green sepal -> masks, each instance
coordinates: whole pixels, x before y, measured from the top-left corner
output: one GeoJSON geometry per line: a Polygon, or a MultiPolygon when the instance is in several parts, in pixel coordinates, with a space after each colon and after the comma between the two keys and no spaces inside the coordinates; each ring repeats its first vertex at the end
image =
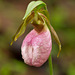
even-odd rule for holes
{"type": "Polygon", "coordinates": [[[25,16],[23,17],[23,20],[35,9],[35,10],[39,10],[40,8],[44,7],[45,10],[47,10],[46,5],[43,1],[33,1],[29,3],[28,7],[27,7],[26,13],[25,13],[25,16]],[[36,8],[36,9],[35,9],[36,8]]]}
{"type": "Polygon", "coordinates": [[[15,40],[16,42],[17,38],[18,38],[25,32],[27,24],[32,20],[34,16],[34,12],[33,12],[27,17],[26,18],[20,26],[17,31],[13,38],[13,39],[10,45],[12,45],[15,40]]]}
{"type": "Polygon", "coordinates": [[[50,30],[56,42],[59,46],[59,51],[57,55],[58,58],[61,50],[61,44],[58,36],[56,32],[52,26],[51,25],[47,17],[43,14],[38,12],[38,14],[39,14],[46,24],[49,30],[49,32],[50,30]]]}
{"type": "Polygon", "coordinates": [[[24,33],[27,25],[34,17],[35,10],[36,11],[42,8],[44,8],[46,10],[47,10],[46,5],[43,1],[33,1],[31,2],[30,2],[27,8],[25,15],[23,19],[23,23],[21,24],[13,38],[12,42],[11,43],[12,46],[14,40],[15,42],[17,39],[18,38],[24,33]],[[33,11],[34,9],[34,13],[33,11]]]}
{"type": "Polygon", "coordinates": [[[49,18],[50,20],[49,15],[48,11],[43,9],[44,10],[41,9],[38,11],[37,12],[41,13],[46,16],[49,21],[49,18]]]}

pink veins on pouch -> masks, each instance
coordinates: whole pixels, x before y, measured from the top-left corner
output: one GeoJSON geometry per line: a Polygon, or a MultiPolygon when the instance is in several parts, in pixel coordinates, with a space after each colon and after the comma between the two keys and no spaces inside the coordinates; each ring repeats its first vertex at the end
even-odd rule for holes
{"type": "Polygon", "coordinates": [[[47,29],[43,31],[42,31],[39,33],[37,33],[37,30],[36,32],[34,28],[24,39],[22,44],[21,49],[22,53],[21,51],[22,55],[22,59],[23,58],[25,63],[31,66],[39,67],[43,65],[47,60],[51,52],[52,47],[52,43],[50,31],[47,29]]]}

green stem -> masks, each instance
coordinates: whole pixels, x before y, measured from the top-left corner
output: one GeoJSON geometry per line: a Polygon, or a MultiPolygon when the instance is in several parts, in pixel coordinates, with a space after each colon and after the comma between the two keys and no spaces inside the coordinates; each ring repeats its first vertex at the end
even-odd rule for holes
{"type": "Polygon", "coordinates": [[[53,75],[53,71],[52,64],[52,59],[50,54],[49,59],[49,65],[50,75],[53,75]]]}

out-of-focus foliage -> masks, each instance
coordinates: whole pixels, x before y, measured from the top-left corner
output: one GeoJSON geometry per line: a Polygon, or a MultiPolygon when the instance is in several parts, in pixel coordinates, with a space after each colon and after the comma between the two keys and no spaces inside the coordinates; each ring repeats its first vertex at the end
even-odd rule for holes
{"type": "MultiPolygon", "coordinates": [[[[0,0],[0,75],[36,75],[49,75],[49,71],[48,62],[45,63],[42,67],[38,68],[36,68],[28,66],[25,64],[24,63],[21,56],[21,50],[20,52],[21,44],[23,39],[26,35],[32,28],[32,25],[28,25],[28,26],[25,33],[15,42],[14,42],[12,46],[10,46],[10,43],[12,39],[12,37],[15,33],[18,28],[22,22],[22,19],[24,15],[25,11],[26,8],[28,4],[31,0],[0,0]]],[[[75,11],[74,9],[75,5],[75,1],[73,0],[42,0],[47,4],[50,15],[50,22],[51,24],[54,28],[58,34],[59,37],[61,41],[62,46],[62,50],[60,55],[59,58],[57,58],[58,48],[57,44],[54,42],[54,38],[53,41],[52,53],[53,61],[53,69],[54,75],[75,75],[75,11]]]]}

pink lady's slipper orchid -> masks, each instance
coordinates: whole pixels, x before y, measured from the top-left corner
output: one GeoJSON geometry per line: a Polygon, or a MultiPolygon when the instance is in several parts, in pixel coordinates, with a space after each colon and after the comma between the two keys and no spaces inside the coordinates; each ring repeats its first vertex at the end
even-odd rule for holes
{"type": "Polygon", "coordinates": [[[29,65],[39,67],[44,64],[47,60],[51,52],[52,47],[52,43],[50,31],[48,29],[44,30],[42,30],[39,34],[34,28],[25,38],[23,41],[22,48],[21,46],[22,54],[22,58],[23,58],[25,63],[29,65]]]}
{"type": "MultiPolygon", "coordinates": [[[[54,38],[59,46],[59,52],[57,56],[58,57],[60,53],[61,49],[61,44],[59,39],[54,29],[51,25],[49,21],[49,17],[46,5],[43,1],[33,1],[31,2],[30,2],[28,6],[24,17],[23,18],[23,22],[20,26],[18,30],[13,38],[13,41],[11,42],[11,46],[14,40],[15,42],[19,36],[20,37],[25,31],[27,24],[31,22],[31,23],[34,27],[34,29],[24,38],[21,48],[22,59],[23,58],[25,63],[31,66],[39,67],[43,65],[47,60],[49,58],[49,63],[51,68],[52,68],[51,63],[52,65],[51,59],[50,52],[51,54],[52,44],[50,30],[54,38]],[[50,58],[48,57],[50,56],[50,58]]],[[[50,70],[51,75],[52,75],[52,70],[50,70]]]]}

